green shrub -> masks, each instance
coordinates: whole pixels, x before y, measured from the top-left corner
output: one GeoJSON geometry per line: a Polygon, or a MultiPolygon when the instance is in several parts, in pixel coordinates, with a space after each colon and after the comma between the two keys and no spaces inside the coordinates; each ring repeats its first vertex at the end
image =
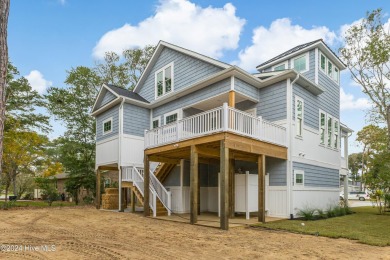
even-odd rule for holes
{"type": "Polygon", "coordinates": [[[308,208],[304,208],[306,209],[300,209],[297,214],[298,216],[303,218],[305,220],[312,220],[316,217],[314,217],[316,210],[314,209],[308,208]]]}
{"type": "Polygon", "coordinates": [[[323,209],[317,209],[316,212],[317,213],[316,216],[318,219],[326,219],[327,217],[326,211],[325,213],[323,209]]]}

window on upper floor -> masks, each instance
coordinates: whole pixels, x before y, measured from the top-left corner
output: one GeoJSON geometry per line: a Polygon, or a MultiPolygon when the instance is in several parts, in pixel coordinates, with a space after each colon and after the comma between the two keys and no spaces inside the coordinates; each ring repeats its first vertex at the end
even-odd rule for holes
{"type": "Polygon", "coordinates": [[[302,72],[307,70],[306,57],[306,55],[304,55],[302,56],[297,58],[293,60],[294,69],[299,72],[302,72]]]}
{"type": "Polygon", "coordinates": [[[160,97],[171,92],[173,89],[173,63],[171,63],[159,70],[155,73],[155,88],[156,98],[160,97]]]}
{"type": "Polygon", "coordinates": [[[169,124],[177,121],[178,115],[179,114],[176,113],[169,115],[165,117],[165,124],[169,124]]]}
{"type": "Polygon", "coordinates": [[[294,170],[294,186],[303,186],[304,184],[304,171],[300,170],[294,170]]]}
{"type": "Polygon", "coordinates": [[[281,64],[276,65],[272,67],[272,70],[275,71],[281,71],[287,69],[288,63],[286,62],[288,61],[284,62],[281,64]]]}
{"type": "Polygon", "coordinates": [[[333,144],[333,148],[337,149],[339,146],[339,123],[335,118],[334,123],[334,133],[333,144]]]}
{"type": "Polygon", "coordinates": [[[112,131],[112,118],[110,118],[103,121],[103,135],[106,134],[111,133],[112,131]]]}
{"type": "Polygon", "coordinates": [[[326,114],[324,112],[320,112],[320,142],[321,144],[325,144],[325,138],[326,122],[326,114]]]}
{"type": "Polygon", "coordinates": [[[298,136],[302,136],[303,130],[303,117],[304,107],[304,103],[302,99],[296,96],[295,101],[295,117],[296,131],[296,135],[298,136]]]}
{"type": "Polygon", "coordinates": [[[333,121],[332,117],[328,116],[328,126],[327,124],[328,132],[328,146],[331,147],[332,145],[332,121],[333,121]]]}
{"type": "Polygon", "coordinates": [[[158,128],[160,125],[160,119],[158,118],[154,118],[152,122],[152,126],[153,130],[154,128],[158,128]]]}
{"type": "Polygon", "coordinates": [[[320,52],[319,55],[319,62],[320,70],[325,73],[325,74],[336,82],[339,83],[340,78],[340,74],[339,70],[324,54],[320,52]]]}

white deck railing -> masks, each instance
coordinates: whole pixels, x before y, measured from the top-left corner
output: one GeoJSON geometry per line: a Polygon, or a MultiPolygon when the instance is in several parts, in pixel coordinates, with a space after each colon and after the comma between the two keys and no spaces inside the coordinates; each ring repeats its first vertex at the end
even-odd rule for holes
{"type": "MultiPolygon", "coordinates": [[[[149,193],[150,191],[149,200],[149,204],[152,210],[154,218],[156,216],[157,206],[157,197],[161,201],[163,205],[167,210],[169,215],[171,215],[171,192],[166,190],[165,188],[157,178],[154,174],[152,170],[150,170],[150,180],[149,193]]],[[[136,167],[125,167],[122,176],[122,181],[132,182],[134,186],[138,189],[142,196],[144,197],[144,169],[136,167]]]]}
{"type": "Polygon", "coordinates": [[[219,132],[231,132],[259,140],[283,146],[286,146],[286,129],[283,127],[273,123],[251,115],[240,110],[229,107],[225,102],[223,106],[194,115],[164,126],[145,131],[145,148],[149,148],[174,142],[206,135],[219,132]]]}

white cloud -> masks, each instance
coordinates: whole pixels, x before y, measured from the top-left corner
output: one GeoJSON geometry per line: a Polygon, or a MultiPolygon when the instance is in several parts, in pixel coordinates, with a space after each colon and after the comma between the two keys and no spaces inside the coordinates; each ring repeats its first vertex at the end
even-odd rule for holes
{"type": "Polygon", "coordinates": [[[359,110],[366,109],[371,107],[371,105],[368,99],[366,98],[355,98],[353,94],[347,93],[346,94],[343,88],[341,88],[340,93],[340,102],[341,110],[355,110],[355,109],[359,110]]]}
{"type": "Polygon", "coordinates": [[[246,48],[239,53],[239,60],[234,63],[245,69],[253,71],[257,65],[298,45],[322,38],[327,43],[331,45],[337,40],[337,35],[324,26],[318,27],[314,27],[307,29],[299,25],[292,25],[290,18],[281,18],[283,19],[278,19],[272,22],[269,28],[262,26],[257,27],[253,30],[252,45],[246,48]]]}
{"type": "Polygon", "coordinates": [[[45,79],[44,78],[41,72],[37,70],[32,70],[29,74],[24,77],[27,79],[31,86],[33,90],[35,90],[40,94],[44,93],[48,87],[52,86],[52,82],[45,79]]]}
{"type": "Polygon", "coordinates": [[[228,3],[221,8],[215,8],[211,6],[203,8],[187,0],[160,0],[154,15],[142,21],[136,25],[127,24],[117,29],[112,30],[104,34],[98,42],[93,51],[93,55],[98,58],[102,58],[107,51],[113,51],[118,53],[127,48],[143,47],[148,44],[156,44],[160,39],[204,54],[213,57],[217,58],[221,57],[224,50],[233,50],[237,48],[240,36],[245,20],[238,17],[235,14],[236,9],[232,4],[228,3]]]}

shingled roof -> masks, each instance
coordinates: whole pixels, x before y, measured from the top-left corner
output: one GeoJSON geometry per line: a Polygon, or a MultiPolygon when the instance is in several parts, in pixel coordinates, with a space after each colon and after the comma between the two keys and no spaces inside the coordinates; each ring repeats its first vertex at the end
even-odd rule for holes
{"type": "Polygon", "coordinates": [[[149,103],[148,101],[139,95],[139,94],[117,86],[110,84],[105,84],[107,87],[117,94],[121,96],[122,96],[139,101],[147,103],[149,103]]]}
{"type": "Polygon", "coordinates": [[[319,39],[317,40],[303,44],[297,46],[275,57],[257,66],[257,68],[273,62],[286,56],[292,53],[296,52],[309,46],[313,45],[318,42],[323,41],[322,39],[319,39]]]}

